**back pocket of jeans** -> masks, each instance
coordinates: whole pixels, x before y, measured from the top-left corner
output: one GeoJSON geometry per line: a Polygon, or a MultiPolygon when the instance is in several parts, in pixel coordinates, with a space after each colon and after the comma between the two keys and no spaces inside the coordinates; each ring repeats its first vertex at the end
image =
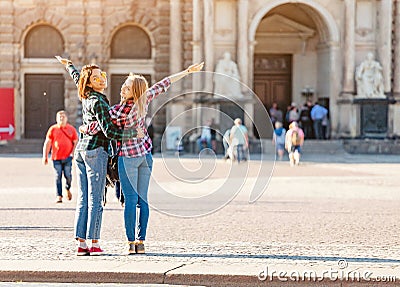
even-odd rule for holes
{"type": "Polygon", "coordinates": [[[89,150],[85,151],[85,156],[88,158],[93,158],[98,157],[101,152],[104,151],[103,147],[98,147],[98,148],[91,150],[89,150]]]}

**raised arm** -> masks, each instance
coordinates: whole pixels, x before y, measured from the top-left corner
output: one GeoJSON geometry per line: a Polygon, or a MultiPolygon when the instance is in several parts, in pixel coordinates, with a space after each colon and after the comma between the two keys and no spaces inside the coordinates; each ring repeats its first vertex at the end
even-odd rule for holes
{"type": "Polygon", "coordinates": [[[168,78],[170,79],[171,83],[173,83],[194,72],[198,72],[198,71],[202,70],[203,66],[204,66],[204,62],[200,63],[197,63],[190,66],[186,69],[180,72],[169,76],[168,78]]]}
{"type": "Polygon", "coordinates": [[[201,64],[193,64],[183,71],[180,72],[169,76],[163,79],[155,84],[146,91],[147,95],[147,101],[148,103],[159,96],[162,93],[166,92],[172,83],[176,82],[177,81],[190,74],[191,73],[200,71],[203,67],[204,63],[199,63],[201,64]]]}
{"type": "Polygon", "coordinates": [[[72,63],[72,61],[68,59],[60,57],[61,56],[55,56],[58,61],[65,66],[66,69],[69,73],[71,77],[74,81],[76,85],[77,86],[78,86],[80,74],[78,70],[76,69],[72,63]]]}

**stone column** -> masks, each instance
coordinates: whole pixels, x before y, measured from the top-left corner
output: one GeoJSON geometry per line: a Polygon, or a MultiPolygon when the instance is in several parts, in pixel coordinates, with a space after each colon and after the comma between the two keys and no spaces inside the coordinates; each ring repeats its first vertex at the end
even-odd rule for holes
{"type": "Polygon", "coordinates": [[[379,24],[379,28],[378,53],[379,58],[378,59],[381,64],[383,69],[384,87],[384,92],[388,94],[391,90],[391,52],[392,44],[391,46],[392,34],[392,12],[393,6],[391,0],[381,0],[380,3],[379,24]]]}
{"type": "Polygon", "coordinates": [[[193,52],[193,62],[197,62],[201,60],[202,57],[201,52],[201,33],[202,29],[201,24],[200,1],[201,0],[193,0],[193,52]]]}
{"type": "MultiPolygon", "coordinates": [[[[204,29],[204,51],[205,71],[214,71],[214,50],[213,45],[214,45],[213,41],[214,35],[214,0],[204,0],[204,29]]],[[[205,85],[207,91],[211,91],[212,84],[211,77],[207,77],[205,85]]]]}
{"type": "MultiPolygon", "coordinates": [[[[193,12],[192,16],[193,22],[193,57],[192,62],[199,62],[203,60],[202,49],[202,43],[201,39],[202,33],[202,12],[201,8],[202,8],[201,4],[203,0],[193,0],[193,12]]],[[[192,126],[197,127],[201,125],[201,113],[195,108],[201,107],[201,104],[195,102],[192,107],[192,126]]],[[[193,77],[192,86],[193,91],[197,92],[201,90],[201,82],[199,77],[193,77]]],[[[194,100],[198,96],[195,92],[192,99],[194,100]]]]}
{"type": "Polygon", "coordinates": [[[170,0],[170,42],[169,40],[170,48],[170,60],[169,69],[170,74],[178,72],[182,70],[182,30],[181,11],[181,7],[180,0],[170,0]]]}
{"type": "Polygon", "coordinates": [[[344,51],[344,74],[343,88],[342,92],[345,94],[353,94],[355,90],[354,84],[355,68],[355,7],[356,5],[355,0],[345,0],[345,28],[344,51]]]}
{"type": "Polygon", "coordinates": [[[20,52],[17,50],[18,46],[13,43],[18,43],[19,39],[14,42],[14,33],[15,29],[14,16],[15,18],[14,12],[13,1],[7,0],[5,1],[1,1],[0,8],[2,12],[1,19],[1,26],[2,30],[0,33],[0,48],[2,64],[0,70],[0,87],[14,87],[15,80],[16,76],[15,72],[17,72],[14,66],[15,61],[15,57],[20,52]]]}
{"type": "Polygon", "coordinates": [[[21,86],[20,82],[23,81],[22,75],[20,69],[20,48],[24,46],[19,44],[20,40],[14,35],[16,34],[15,11],[14,5],[12,0],[0,1],[1,21],[0,44],[1,63],[0,70],[0,88],[14,88],[14,109],[15,139],[20,140],[23,132],[23,123],[24,115],[21,114],[21,110],[23,95],[23,91],[21,91],[21,86]]]}
{"type": "MultiPolygon", "coordinates": [[[[202,49],[202,44],[201,40],[202,32],[202,25],[201,27],[202,19],[201,4],[200,0],[193,0],[193,34],[193,51],[192,49],[193,55],[193,63],[202,61],[203,60],[202,49]]],[[[197,81],[193,81],[193,89],[197,91],[200,89],[201,82],[197,81]]]]}
{"type": "Polygon", "coordinates": [[[106,9],[102,4],[103,1],[99,0],[92,0],[90,1],[85,1],[86,21],[86,62],[91,63],[95,63],[102,66],[104,60],[104,56],[102,53],[102,43],[105,42],[103,30],[104,32],[104,9],[106,9]],[[92,11],[99,11],[96,13],[92,13],[92,11]],[[92,33],[92,31],[96,31],[96,33],[92,33]]]}
{"type": "MultiPolygon", "coordinates": [[[[170,0],[170,35],[169,44],[170,48],[169,55],[169,74],[180,72],[183,68],[182,55],[183,57],[182,48],[182,30],[181,5],[180,0],[170,0]]],[[[183,110],[184,106],[182,105],[173,105],[166,110],[166,119],[167,125],[175,118],[185,110],[183,110]]],[[[175,83],[171,87],[171,92],[175,95],[180,95],[182,90],[182,86],[184,79],[175,83]]],[[[183,121],[178,123],[183,127],[186,125],[183,121]]]]}
{"type": "Polygon", "coordinates": [[[400,59],[399,54],[400,56],[400,0],[396,0],[394,5],[396,5],[395,25],[394,30],[395,28],[395,39],[394,44],[395,42],[394,51],[394,71],[393,79],[394,77],[393,88],[393,96],[397,103],[389,105],[388,114],[388,120],[389,118],[388,124],[389,136],[400,136],[400,106],[399,102],[400,98],[400,59]]]}
{"type": "Polygon", "coordinates": [[[394,56],[395,54],[394,61],[394,77],[393,90],[394,96],[396,99],[400,99],[400,46],[400,0],[396,0],[395,4],[397,9],[396,8],[395,27],[395,39],[394,56]]]}
{"type": "Polygon", "coordinates": [[[238,0],[238,17],[237,21],[238,29],[238,36],[237,40],[238,42],[237,51],[237,56],[238,66],[241,78],[241,80],[244,84],[249,85],[248,80],[249,82],[248,76],[249,48],[248,50],[249,45],[248,36],[248,0],[238,0]]]}

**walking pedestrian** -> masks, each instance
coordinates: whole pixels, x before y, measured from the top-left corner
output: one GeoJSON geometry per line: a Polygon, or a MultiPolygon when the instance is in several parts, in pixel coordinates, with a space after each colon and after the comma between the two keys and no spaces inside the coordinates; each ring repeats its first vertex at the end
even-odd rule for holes
{"type": "Polygon", "coordinates": [[[233,151],[237,154],[236,155],[235,157],[239,164],[242,160],[247,160],[247,156],[246,155],[248,148],[248,132],[247,128],[243,125],[242,126],[242,121],[239,117],[234,120],[234,125],[231,129],[230,136],[230,142],[232,146],[233,151]]]}
{"type": "Polygon", "coordinates": [[[212,148],[211,141],[212,139],[211,122],[212,121],[208,120],[201,130],[201,134],[197,141],[198,147],[199,152],[201,152],[206,146],[209,150],[210,149],[212,148]]]}
{"type": "Polygon", "coordinates": [[[231,128],[230,128],[226,130],[223,136],[224,155],[224,157],[225,160],[229,159],[233,160],[234,159],[233,156],[232,148],[231,144],[230,137],[231,128]]]}
{"type": "Polygon", "coordinates": [[[285,145],[286,148],[289,154],[290,166],[292,166],[299,165],[301,153],[301,148],[304,142],[304,134],[301,128],[299,127],[297,122],[293,122],[289,125],[289,129],[286,134],[285,145]]]}
{"type": "Polygon", "coordinates": [[[56,115],[56,124],[53,125],[48,129],[43,147],[43,154],[42,161],[44,165],[48,165],[48,155],[51,150],[51,156],[55,173],[56,185],[56,203],[62,203],[62,177],[63,174],[66,181],[65,188],[68,200],[72,199],[71,187],[72,177],[72,162],[74,150],[78,141],[78,136],[74,127],[68,123],[68,118],[64,110],[59,110],[56,115]]]}
{"type": "Polygon", "coordinates": [[[273,140],[276,145],[276,151],[278,155],[278,159],[280,160],[284,159],[283,158],[285,147],[285,141],[286,131],[284,127],[283,129],[283,125],[281,122],[277,121],[275,123],[275,128],[274,133],[273,140]]]}

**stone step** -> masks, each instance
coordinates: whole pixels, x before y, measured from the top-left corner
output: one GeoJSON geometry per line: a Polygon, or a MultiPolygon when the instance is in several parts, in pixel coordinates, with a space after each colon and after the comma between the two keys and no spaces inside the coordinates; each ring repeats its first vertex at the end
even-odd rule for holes
{"type": "Polygon", "coordinates": [[[343,147],[348,153],[355,154],[400,154],[400,139],[347,139],[343,141],[343,147]]]}
{"type": "Polygon", "coordinates": [[[42,153],[42,151],[44,140],[40,139],[21,139],[23,140],[18,140],[4,141],[0,142],[0,154],[18,154],[27,153],[25,154],[34,153],[42,153]]]}
{"type": "MultiPolygon", "coordinates": [[[[343,141],[341,140],[305,140],[302,150],[303,153],[312,154],[331,154],[344,153],[346,152],[343,147],[343,141]]],[[[264,152],[267,153],[273,153],[275,148],[272,144],[270,140],[264,140],[263,142],[264,148],[264,152]]],[[[255,147],[254,150],[258,150],[255,147]]]]}
{"type": "MultiPolygon", "coordinates": [[[[345,153],[358,154],[400,154],[400,139],[346,139],[344,140],[305,140],[302,150],[304,154],[341,154],[345,153]]],[[[0,141],[0,154],[42,153],[42,149],[44,140],[40,139],[20,139],[22,140],[0,141]]],[[[264,152],[269,154],[274,152],[275,147],[272,144],[271,140],[263,140],[264,152]]],[[[260,149],[258,144],[252,144],[251,151],[257,153],[260,149]]],[[[220,149],[222,154],[222,143],[220,149]]]]}

